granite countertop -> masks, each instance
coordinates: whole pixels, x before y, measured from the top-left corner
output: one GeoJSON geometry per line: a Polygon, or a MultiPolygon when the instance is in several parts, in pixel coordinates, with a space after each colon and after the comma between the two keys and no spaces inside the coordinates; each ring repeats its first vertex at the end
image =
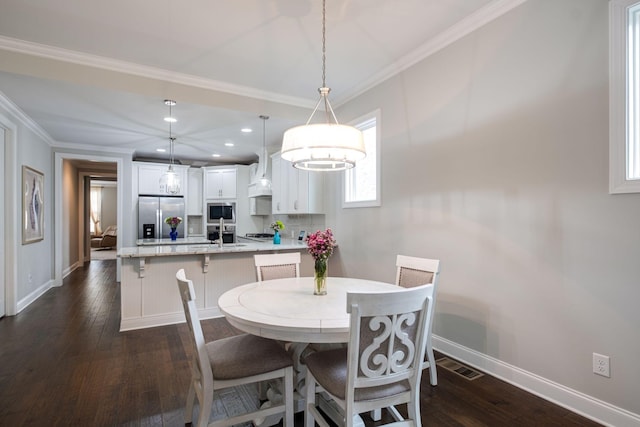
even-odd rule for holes
{"type": "Polygon", "coordinates": [[[282,239],[281,244],[274,245],[271,241],[259,242],[234,243],[224,244],[221,249],[217,244],[203,243],[176,243],[149,245],[144,245],[133,247],[123,247],[118,251],[117,256],[123,258],[140,258],[162,256],[227,253],[291,250],[306,250],[306,243],[291,239],[282,239]]]}
{"type": "Polygon", "coordinates": [[[210,244],[211,241],[202,236],[200,237],[195,237],[177,238],[175,241],[170,239],[165,238],[157,239],[139,239],[136,241],[136,245],[141,246],[147,246],[170,245],[174,245],[197,244],[210,244]]]}

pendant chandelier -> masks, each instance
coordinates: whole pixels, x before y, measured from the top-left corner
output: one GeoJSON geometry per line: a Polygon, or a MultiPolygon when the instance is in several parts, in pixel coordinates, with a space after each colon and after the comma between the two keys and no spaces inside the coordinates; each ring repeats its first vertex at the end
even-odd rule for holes
{"type": "Polygon", "coordinates": [[[260,164],[262,171],[262,175],[259,181],[260,190],[264,192],[271,192],[272,183],[266,176],[268,161],[268,155],[266,147],[266,122],[269,118],[269,116],[263,115],[258,116],[263,122],[263,141],[262,160],[260,164]]]}
{"type": "Polygon", "coordinates": [[[170,160],[169,167],[165,173],[160,177],[160,190],[164,189],[165,193],[174,195],[180,193],[180,177],[173,168],[174,158],[173,159],[175,137],[172,134],[172,123],[177,121],[172,115],[172,107],[176,105],[175,101],[167,99],[163,102],[169,107],[169,116],[163,119],[169,123],[170,160]]]}
{"type": "Polygon", "coordinates": [[[362,132],[354,127],[339,124],[327,97],[331,89],[326,86],[326,15],[325,0],[322,1],[322,87],[319,88],[320,98],[306,124],[288,129],[284,134],[281,154],[282,158],[293,163],[293,166],[299,169],[317,171],[335,171],[353,168],[356,162],[366,156],[362,132]],[[321,104],[324,104],[325,114],[325,123],[311,124],[311,121],[321,104]]]}

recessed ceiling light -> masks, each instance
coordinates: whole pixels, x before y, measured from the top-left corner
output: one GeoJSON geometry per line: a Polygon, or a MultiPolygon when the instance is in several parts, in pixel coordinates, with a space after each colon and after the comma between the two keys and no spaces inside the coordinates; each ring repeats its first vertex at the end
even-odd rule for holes
{"type": "Polygon", "coordinates": [[[166,149],[162,148],[157,148],[156,151],[159,152],[163,153],[166,152],[166,149]]]}
{"type": "Polygon", "coordinates": [[[221,157],[221,155],[216,153],[217,154],[212,154],[212,157],[217,157],[215,158],[220,157],[221,157]]]}
{"type": "Polygon", "coordinates": [[[233,147],[234,145],[235,144],[231,142],[227,142],[226,141],[225,146],[229,147],[233,147]]]}
{"type": "Polygon", "coordinates": [[[252,131],[252,129],[250,128],[243,128],[242,127],[241,132],[246,133],[251,133],[252,131]]]}
{"type": "Polygon", "coordinates": [[[165,116],[164,121],[171,123],[173,123],[177,122],[177,119],[173,117],[166,117],[165,116]]]}

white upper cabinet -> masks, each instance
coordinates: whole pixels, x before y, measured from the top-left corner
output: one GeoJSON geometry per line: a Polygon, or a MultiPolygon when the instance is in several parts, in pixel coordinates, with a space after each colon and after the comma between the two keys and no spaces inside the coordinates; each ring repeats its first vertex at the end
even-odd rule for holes
{"type": "MultiPolygon", "coordinates": [[[[134,174],[137,178],[138,184],[138,189],[137,194],[152,195],[167,195],[166,189],[161,186],[160,182],[161,176],[168,170],[169,164],[164,164],[141,162],[133,162],[134,170],[134,174]]],[[[173,165],[174,171],[179,175],[181,184],[180,191],[175,195],[184,195],[187,185],[187,174],[188,166],[178,165],[173,165]]]]}
{"type": "Polygon", "coordinates": [[[323,193],[324,185],[324,177],[323,172],[313,172],[305,171],[294,168],[290,162],[281,159],[279,152],[272,156],[272,214],[320,214],[324,213],[323,193]]]}
{"type": "Polygon", "coordinates": [[[286,213],[287,207],[287,194],[288,186],[284,185],[287,179],[287,172],[284,168],[283,163],[288,163],[280,158],[279,152],[272,156],[272,214],[282,214],[286,213]]]}
{"type": "Polygon", "coordinates": [[[236,168],[220,167],[205,167],[204,170],[204,192],[206,200],[217,199],[234,199],[237,197],[236,184],[236,168]]]}
{"type": "Polygon", "coordinates": [[[203,205],[203,172],[201,168],[189,168],[188,173],[188,185],[187,208],[187,215],[196,216],[202,216],[204,208],[203,205]]]}

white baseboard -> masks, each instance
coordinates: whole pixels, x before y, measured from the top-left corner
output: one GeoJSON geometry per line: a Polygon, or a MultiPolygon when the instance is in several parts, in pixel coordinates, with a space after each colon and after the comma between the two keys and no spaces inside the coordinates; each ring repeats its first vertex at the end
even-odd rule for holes
{"type": "Polygon", "coordinates": [[[633,413],[534,374],[438,336],[433,334],[432,339],[433,348],[440,352],[502,380],[583,416],[607,426],[624,427],[640,427],[640,415],[633,413]]]}
{"type": "MultiPolygon", "coordinates": [[[[122,319],[121,320],[120,332],[139,329],[176,324],[185,322],[185,317],[184,312],[177,312],[175,313],[158,315],[156,316],[150,316],[122,319]]],[[[224,316],[216,306],[215,308],[199,309],[198,313],[201,320],[224,316]]]]}
{"type": "Polygon", "coordinates": [[[19,301],[18,300],[16,314],[19,313],[35,301],[53,286],[54,283],[53,280],[49,280],[44,284],[19,301]]]}
{"type": "MultiPolygon", "coordinates": [[[[63,270],[62,275],[64,280],[69,274],[82,265],[81,261],[77,261],[77,262],[63,270]]],[[[57,286],[61,286],[63,284],[61,283],[57,286]]]]}

